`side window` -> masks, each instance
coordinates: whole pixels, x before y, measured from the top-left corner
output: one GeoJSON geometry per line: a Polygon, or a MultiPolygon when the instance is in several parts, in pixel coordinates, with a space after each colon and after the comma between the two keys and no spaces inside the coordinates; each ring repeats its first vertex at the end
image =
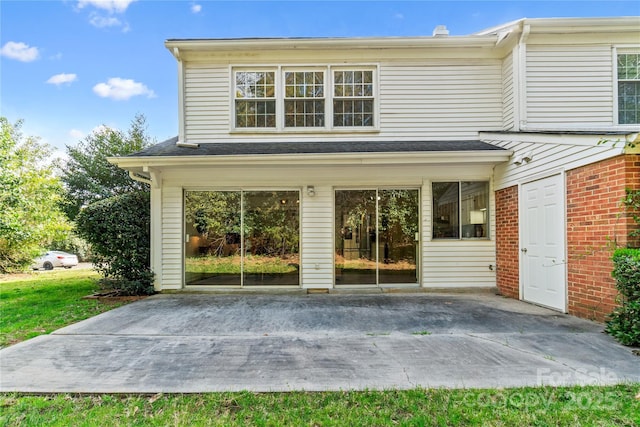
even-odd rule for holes
{"type": "Polygon", "coordinates": [[[271,71],[236,71],[235,76],[235,128],[276,128],[276,123],[275,72],[271,71]]]}
{"type": "Polygon", "coordinates": [[[626,54],[617,55],[618,100],[618,124],[640,124],[640,53],[634,53],[626,54]]]}
{"type": "Polygon", "coordinates": [[[472,181],[460,182],[454,181],[452,182],[436,182],[432,184],[433,204],[433,213],[432,222],[434,239],[461,239],[485,238],[489,237],[488,229],[489,183],[485,181],[472,181]]]}

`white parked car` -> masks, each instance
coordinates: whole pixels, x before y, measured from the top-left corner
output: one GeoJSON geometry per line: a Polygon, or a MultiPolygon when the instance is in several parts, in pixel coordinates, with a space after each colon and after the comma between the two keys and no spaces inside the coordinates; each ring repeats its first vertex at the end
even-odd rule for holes
{"type": "Polygon", "coordinates": [[[43,255],[35,260],[31,268],[35,270],[42,268],[46,270],[51,270],[55,267],[59,267],[70,268],[78,265],[78,259],[76,255],[60,251],[48,251],[43,255]]]}

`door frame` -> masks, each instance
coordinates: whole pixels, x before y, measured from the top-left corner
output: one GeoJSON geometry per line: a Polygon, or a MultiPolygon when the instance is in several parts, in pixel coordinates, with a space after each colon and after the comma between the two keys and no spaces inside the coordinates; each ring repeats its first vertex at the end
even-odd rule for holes
{"type": "Polygon", "coordinates": [[[558,176],[560,177],[561,185],[561,191],[560,200],[562,204],[562,212],[563,216],[561,221],[562,227],[561,242],[565,268],[564,269],[564,307],[560,310],[556,308],[545,306],[547,308],[560,311],[564,313],[568,313],[568,269],[567,226],[567,214],[566,199],[567,195],[566,182],[566,171],[563,169],[557,169],[540,174],[532,175],[518,184],[518,253],[519,275],[519,300],[542,306],[544,305],[524,300],[525,276],[523,246],[523,238],[525,233],[524,214],[525,205],[523,187],[534,182],[558,176]]]}
{"type": "MultiPolygon", "coordinates": [[[[422,202],[423,188],[419,185],[400,185],[396,186],[380,185],[368,185],[366,186],[334,186],[332,189],[332,198],[331,202],[332,212],[332,255],[333,271],[332,288],[337,289],[374,289],[397,288],[420,288],[422,281],[422,241],[423,237],[422,216],[422,202]],[[416,283],[403,283],[393,284],[387,283],[381,284],[379,277],[379,249],[378,245],[379,233],[376,233],[376,283],[372,285],[362,284],[336,284],[336,222],[336,208],[335,195],[337,191],[366,191],[375,189],[376,193],[381,190],[417,190],[417,224],[418,230],[417,235],[419,239],[416,246],[416,283]]],[[[376,199],[376,231],[378,226],[378,202],[376,199]]]]}

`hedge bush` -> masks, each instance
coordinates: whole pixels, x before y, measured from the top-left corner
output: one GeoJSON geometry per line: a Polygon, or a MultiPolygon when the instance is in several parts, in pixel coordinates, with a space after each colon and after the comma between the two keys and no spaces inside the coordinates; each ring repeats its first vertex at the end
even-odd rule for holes
{"type": "Polygon", "coordinates": [[[614,268],[612,274],[616,281],[616,285],[619,295],[621,306],[616,308],[607,322],[606,331],[624,345],[633,346],[640,346],[640,249],[619,249],[614,252],[613,258],[614,268]]]}
{"type": "Polygon", "coordinates": [[[150,197],[147,191],[137,191],[116,196],[91,204],[80,212],[76,218],[76,227],[79,235],[91,244],[93,261],[98,271],[102,273],[105,278],[104,282],[123,295],[146,295],[154,293],[153,284],[153,274],[150,268],[150,197]]]}

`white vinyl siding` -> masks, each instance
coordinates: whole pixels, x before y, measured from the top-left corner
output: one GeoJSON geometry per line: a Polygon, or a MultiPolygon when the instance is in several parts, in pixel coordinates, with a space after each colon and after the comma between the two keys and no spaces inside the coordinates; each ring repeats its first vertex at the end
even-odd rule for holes
{"type": "MultiPolygon", "coordinates": [[[[598,145],[599,136],[583,136],[583,143],[556,143],[550,142],[544,143],[527,141],[527,136],[523,135],[520,141],[512,140],[498,140],[488,141],[495,145],[514,151],[513,158],[530,155],[532,160],[517,165],[512,161],[497,165],[495,169],[495,190],[506,188],[529,180],[533,177],[544,177],[561,171],[565,171],[573,169],[613,157],[622,153],[621,143],[616,147],[612,147],[612,144],[598,145]]],[[[555,137],[549,136],[550,141],[555,137]]]]}
{"type": "Polygon", "coordinates": [[[482,287],[495,286],[495,234],[493,230],[494,218],[494,192],[490,185],[490,224],[489,231],[491,236],[490,240],[432,240],[431,228],[432,208],[432,201],[431,182],[425,181],[422,192],[422,220],[423,234],[422,257],[423,262],[422,275],[422,286],[439,288],[456,287],[482,287]]]}
{"type": "MultiPolygon", "coordinates": [[[[455,61],[449,65],[440,65],[431,63],[381,64],[379,68],[379,100],[375,105],[380,107],[376,115],[380,122],[376,129],[338,129],[300,134],[294,133],[297,140],[357,139],[364,140],[412,140],[419,139],[446,140],[477,139],[477,131],[503,129],[502,69],[501,60],[473,60],[469,61],[455,61]]],[[[288,141],[293,136],[292,132],[231,133],[230,90],[230,79],[232,74],[228,65],[209,65],[198,63],[186,63],[184,88],[185,130],[186,142],[200,143],[236,141],[288,141]]],[[[355,65],[349,69],[365,69],[355,65]]]]}
{"type": "Polygon", "coordinates": [[[184,92],[185,100],[184,104],[185,114],[185,137],[187,141],[209,140],[220,132],[220,128],[228,131],[230,114],[229,110],[231,91],[230,92],[229,70],[227,66],[220,66],[197,64],[189,64],[185,67],[184,92]]]}
{"type": "Polygon", "coordinates": [[[414,138],[445,139],[451,138],[464,139],[476,138],[479,130],[493,130],[502,128],[502,96],[501,67],[500,61],[484,61],[474,64],[432,65],[428,64],[380,67],[380,135],[383,139],[402,137],[414,138]]]}
{"type": "Polygon", "coordinates": [[[301,208],[302,224],[301,255],[302,283],[304,288],[332,288],[333,278],[333,190],[331,186],[321,186],[315,185],[315,196],[311,197],[307,195],[306,188],[302,188],[302,204],[301,208]]]}
{"type": "Polygon", "coordinates": [[[182,207],[183,203],[183,195],[181,187],[172,187],[164,186],[162,193],[162,221],[161,225],[162,231],[162,263],[160,273],[162,276],[161,281],[163,289],[178,289],[182,287],[183,277],[182,273],[183,265],[183,211],[182,207]]]}
{"type": "Polygon", "coordinates": [[[513,63],[513,54],[509,54],[504,60],[502,64],[502,83],[503,127],[504,130],[513,130],[515,126],[514,119],[515,121],[515,99],[514,78],[513,74],[514,70],[513,63]]]}
{"type": "Polygon", "coordinates": [[[567,45],[563,46],[544,46],[528,45],[527,49],[526,72],[526,124],[529,129],[568,129],[585,128],[589,129],[610,127],[614,124],[613,75],[611,46],[602,45],[596,46],[567,45]]]}

